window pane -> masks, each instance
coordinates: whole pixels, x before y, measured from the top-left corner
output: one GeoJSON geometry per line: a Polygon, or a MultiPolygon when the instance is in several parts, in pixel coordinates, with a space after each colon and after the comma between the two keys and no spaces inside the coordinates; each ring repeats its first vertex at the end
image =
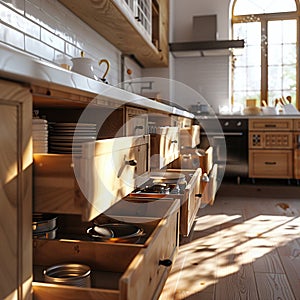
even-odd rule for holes
{"type": "Polygon", "coordinates": [[[282,57],[283,59],[283,63],[284,65],[291,64],[296,64],[296,53],[297,49],[296,48],[296,44],[292,44],[290,45],[283,45],[283,53],[282,57]]]}
{"type": "Polygon", "coordinates": [[[260,45],[261,41],[261,37],[260,33],[261,29],[261,25],[260,22],[252,22],[248,23],[235,23],[233,26],[233,35],[234,39],[244,39],[246,43],[246,47],[248,45],[260,45]]]}
{"type": "Polygon", "coordinates": [[[269,100],[274,101],[275,98],[279,98],[283,95],[296,95],[296,77],[297,49],[296,44],[297,36],[297,32],[296,28],[297,24],[296,20],[280,20],[278,21],[269,21],[268,24],[268,68],[268,96],[269,100]]]}
{"type": "Polygon", "coordinates": [[[269,21],[268,24],[268,44],[271,45],[282,44],[283,40],[282,27],[282,21],[269,21]]]}
{"type": "Polygon", "coordinates": [[[259,46],[249,46],[246,51],[247,55],[247,65],[250,66],[254,66],[261,65],[261,47],[259,46]]]}
{"type": "Polygon", "coordinates": [[[297,10],[295,0],[237,0],[234,7],[234,11],[233,14],[236,15],[261,14],[268,13],[284,12],[295,11],[297,10]]]}
{"type": "Polygon", "coordinates": [[[270,45],[288,43],[293,43],[295,44],[297,40],[297,21],[295,20],[281,20],[279,21],[269,21],[268,24],[268,44],[270,45]]]}
{"type": "Polygon", "coordinates": [[[239,91],[247,90],[246,89],[246,73],[245,68],[236,68],[234,74],[234,90],[239,91]]]}
{"type": "Polygon", "coordinates": [[[283,43],[292,43],[296,44],[297,40],[297,21],[295,20],[284,20],[283,22],[282,20],[283,34],[283,43]]]}
{"type": "Polygon", "coordinates": [[[283,61],[282,53],[282,49],[281,45],[269,45],[268,50],[268,62],[269,66],[272,65],[282,65],[282,59],[283,61]]]}
{"type": "Polygon", "coordinates": [[[281,66],[275,67],[269,67],[268,82],[269,90],[281,90],[282,88],[282,68],[281,66]]]}
{"type": "Polygon", "coordinates": [[[260,68],[261,67],[250,67],[248,68],[247,69],[247,90],[260,90],[261,75],[260,68]]]}
{"type": "Polygon", "coordinates": [[[284,66],[282,71],[283,73],[283,89],[286,90],[292,90],[296,88],[296,65],[292,65],[294,66],[284,66]]]}

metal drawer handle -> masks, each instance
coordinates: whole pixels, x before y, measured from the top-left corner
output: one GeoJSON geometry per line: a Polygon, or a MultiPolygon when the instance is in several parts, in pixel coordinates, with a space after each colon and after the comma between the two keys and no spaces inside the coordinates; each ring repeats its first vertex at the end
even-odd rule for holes
{"type": "Polygon", "coordinates": [[[140,129],[144,129],[144,126],[140,125],[137,125],[135,128],[135,130],[140,129]]]}
{"type": "Polygon", "coordinates": [[[172,261],[169,259],[165,259],[163,260],[159,260],[159,265],[165,266],[166,267],[170,267],[172,265],[172,261]]]}
{"type": "Polygon", "coordinates": [[[202,197],[202,194],[200,192],[199,194],[195,194],[195,197],[202,197]]]}
{"type": "Polygon", "coordinates": [[[178,141],[176,140],[172,140],[171,143],[178,143],[178,141]]]}
{"type": "Polygon", "coordinates": [[[125,165],[134,166],[138,165],[137,164],[137,161],[135,159],[131,159],[133,160],[125,161],[125,165]]]}
{"type": "Polygon", "coordinates": [[[265,162],[266,165],[276,165],[276,162],[265,162]]]}
{"type": "Polygon", "coordinates": [[[265,124],[265,127],[268,128],[275,128],[276,126],[276,124],[265,124]]]}

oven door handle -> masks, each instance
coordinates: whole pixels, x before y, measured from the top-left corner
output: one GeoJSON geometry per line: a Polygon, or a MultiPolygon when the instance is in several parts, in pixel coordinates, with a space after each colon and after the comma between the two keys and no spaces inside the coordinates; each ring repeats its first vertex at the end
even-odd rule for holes
{"type": "Polygon", "coordinates": [[[207,133],[203,133],[202,135],[211,136],[217,137],[218,136],[222,137],[223,136],[243,136],[244,133],[242,132],[224,132],[223,135],[219,132],[211,132],[207,133]]]}

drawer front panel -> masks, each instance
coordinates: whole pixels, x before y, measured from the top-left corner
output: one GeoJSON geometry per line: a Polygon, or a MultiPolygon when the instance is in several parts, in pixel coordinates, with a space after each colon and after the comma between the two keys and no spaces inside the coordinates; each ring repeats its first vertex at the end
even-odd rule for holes
{"type": "Polygon", "coordinates": [[[249,177],[256,178],[292,178],[293,174],[292,154],[292,150],[281,151],[279,150],[274,150],[270,151],[266,150],[249,150],[249,177]]]}
{"type": "Polygon", "coordinates": [[[249,135],[249,148],[256,149],[292,149],[293,147],[293,136],[292,132],[263,132],[258,131],[254,132],[250,132],[249,135]]]}
{"type": "Polygon", "coordinates": [[[179,201],[176,201],[178,207],[168,218],[164,219],[164,225],[153,238],[151,243],[148,247],[143,249],[129,266],[127,271],[122,278],[120,284],[121,299],[142,299],[144,300],[157,299],[162,289],[169,272],[171,268],[171,264],[175,258],[178,249],[179,211],[179,201]]]}
{"type": "Polygon", "coordinates": [[[130,107],[126,107],[126,119],[125,117],[126,123],[126,136],[129,136],[144,135],[148,133],[148,119],[147,112],[146,110],[130,107]]]}
{"type": "Polygon", "coordinates": [[[84,145],[82,156],[73,158],[71,154],[61,155],[52,154],[34,155],[34,211],[39,212],[60,213],[81,214],[84,221],[88,221],[94,218],[132,191],[137,184],[141,184],[147,180],[149,171],[149,135],[136,137],[125,137],[108,140],[102,140],[84,145]]]}
{"type": "Polygon", "coordinates": [[[218,184],[217,179],[218,165],[216,164],[214,164],[212,169],[209,175],[209,181],[207,182],[201,181],[201,186],[202,198],[201,205],[205,206],[206,204],[213,205],[214,203],[215,197],[217,190],[217,186],[218,184]]]}
{"type": "Polygon", "coordinates": [[[186,213],[186,216],[181,216],[181,232],[184,236],[188,236],[190,232],[195,219],[196,215],[201,204],[201,199],[200,195],[201,189],[200,185],[201,175],[201,169],[197,169],[189,183],[186,188],[186,193],[184,198],[186,202],[184,204],[188,205],[186,213]]]}
{"type": "Polygon", "coordinates": [[[300,131],[300,119],[295,119],[294,122],[294,130],[297,131],[297,130],[300,131]]]}
{"type": "Polygon", "coordinates": [[[156,134],[151,135],[151,168],[156,169],[160,169],[164,167],[179,157],[179,131],[177,127],[161,127],[156,134]]]}
{"type": "Polygon", "coordinates": [[[296,179],[300,179],[300,149],[296,149],[294,152],[294,176],[296,179]]]}
{"type": "Polygon", "coordinates": [[[249,130],[260,130],[275,131],[279,130],[284,131],[289,131],[293,130],[293,120],[289,119],[250,119],[249,122],[249,130]]]}

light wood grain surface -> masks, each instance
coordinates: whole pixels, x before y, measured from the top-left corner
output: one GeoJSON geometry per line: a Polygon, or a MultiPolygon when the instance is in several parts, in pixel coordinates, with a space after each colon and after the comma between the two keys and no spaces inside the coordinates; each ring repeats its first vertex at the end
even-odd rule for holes
{"type": "Polygon", "coordinates": [[[32,98],[28,88],[21,85],[0,80],[0,155],[1,159],[0,164],[0,239],[1,243],[0,252],[0,299],[30,299],[31,295],[32,245],[31,246],[32,236],[31,220],[32,210],[32,194],[31,190],[32,182],[32,151],[31,130],[32,108],[32,98]]]}
{"type": "Polygon", "coordinates": [[[191,235],[187,238],[182,240],[176,262],[172,270],[159,300],[177,300],[182,299],[191,300],[210,299],[230,300],[234,299],[265,300],[281,299],[290,300],[300,299],[300,291],[299,287],[300,277],[300,201],[299,185],[288,185],[286,181],[273,185],[252,184],[248,183],[239,185],[235,184],[223,184],[217,194],[215,204],[199,210],[191,235]]]}

